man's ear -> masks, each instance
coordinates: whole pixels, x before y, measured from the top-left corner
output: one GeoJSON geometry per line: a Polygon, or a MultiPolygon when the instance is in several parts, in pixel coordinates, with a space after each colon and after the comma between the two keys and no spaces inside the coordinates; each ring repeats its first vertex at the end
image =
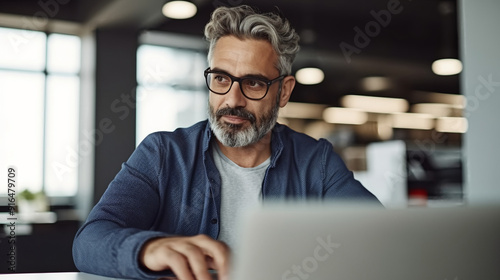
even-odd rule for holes
{"type": "Polygon", "coordinates": [[[288,102],[295,85],[296,80],[295,80],[294,76],[289,75],[284,78],[282,84],[281,94],[279,102],[280,107],[284,107],[288,102]]]}

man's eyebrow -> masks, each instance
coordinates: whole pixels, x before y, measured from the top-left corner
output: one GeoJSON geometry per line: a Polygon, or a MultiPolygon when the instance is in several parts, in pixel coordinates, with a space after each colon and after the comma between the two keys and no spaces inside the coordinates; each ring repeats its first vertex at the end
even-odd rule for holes
{"type": "MultiPolygon", "coordinates": [[[[247,74],[243,76],[240,77],[243,78],[254,78],[266,80],[272,80],[267,77],[261,74],[247,74]]],[[[229,74],[233,76],[232,74],[227,71],[224,70],[220,68],[215,67],[211,69],[212,71],[224,73],[229,74]]]]}
{"type": "Polygon", "coordinates": [[[249,75],[245,75],[244,77],[249,78],[256,78],[258,79],[269,80],[267,81],[272,80],[267,77],[261,74],[247,74],[249,75]]]}

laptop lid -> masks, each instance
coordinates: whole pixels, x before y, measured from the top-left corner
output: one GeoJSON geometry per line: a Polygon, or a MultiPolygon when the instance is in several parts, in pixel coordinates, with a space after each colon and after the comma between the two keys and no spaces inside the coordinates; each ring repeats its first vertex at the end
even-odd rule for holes
{"type": "Polygon", "coordinates": [[[291,204],[270,205],[249,214],[241,230],[241,242],[234,252],[234,268],[231,279],[236,280],[274,279],[293,280],[318,279],[341,279],[429,280],[500,279],[500,207],[465,208],[467,207],[435,208],[386,209],[368,207],[355,207],[324,205],[291,204]]]}

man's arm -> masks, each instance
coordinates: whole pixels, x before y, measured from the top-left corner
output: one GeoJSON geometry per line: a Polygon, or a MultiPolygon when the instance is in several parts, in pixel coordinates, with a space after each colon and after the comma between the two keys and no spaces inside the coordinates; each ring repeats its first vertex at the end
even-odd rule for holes
{"type": "Polygon", "coordinates": [[[171,274],[167,269],[185,274],[187,269],[193,272],[195,276],[208,277],[208,272],[198,272],[206,267],[217,269],[223,274],[227,271],[227,265],[228,253],[220,243],[208,237],[175,237],[167,232],[155,231],[151,230],[160,209],[161,200],[158,189],[158,175],[164,161],[161,157],[160,145],[157,137],[152,136],[145,139],[124,165],[99,202],[90,213],[88,219],[78,232],[75,238],[73,246],[73,255],[76,266],[81,271],[114,277],[135,278],[155,278],[171,274]],[[172,251],[177,252],[179,257],[175,257],[172,262],[172,251]],[[179,259],[185,260],[184,264],[179,259]],[[205,260],[200,265],[200,260],[205,260]]]}

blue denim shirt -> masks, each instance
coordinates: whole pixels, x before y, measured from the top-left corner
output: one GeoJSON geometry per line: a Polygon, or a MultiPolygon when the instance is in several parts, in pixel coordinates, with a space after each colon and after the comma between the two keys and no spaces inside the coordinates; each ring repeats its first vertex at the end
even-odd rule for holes
{"type": "MultiPolygon", "coordinates": [[[[142,245],[151,238],[175,235],[187,235],[206,234],[217,240],[219,231],[221,178],[213,160],[210,150],[212,134],[208,121],[204,121],[187,128],[178,129],[173,132],[159,132],[149,135],[137,148],[116,176],[75,237],[73,248],[73,255],[76,266],[81,271],[114,277],[133,278],[155,278],[162,274],[150,272],[141,268],[138,263],[139,253],[142,245]]],[[[262,184],[262,200],[279,199],[302,199],[306,198],[321,199],[328,198],[378,200],[355,179],[329,142],[323,139],[317,140],[292,130],[285,126],[277,124],[273,129],[271,140],[271,160],[262,184]]]]}

